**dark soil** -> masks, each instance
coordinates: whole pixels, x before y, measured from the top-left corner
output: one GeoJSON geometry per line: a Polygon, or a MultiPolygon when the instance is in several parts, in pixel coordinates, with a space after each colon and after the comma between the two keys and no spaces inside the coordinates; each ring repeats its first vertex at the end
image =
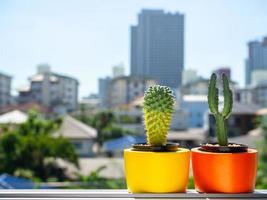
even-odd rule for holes
{"type": "Polygon", "coordinates": [[[173,152],[178,150],[179,146],[179,144],[177,143],[167,143],[166,145],[158,146],[153,146],[146,143],[137,143],[132,145],[132,149],[136,151],[143,151],[160,152],[173,152]]]}
{"type": "Polygon", "coordinates": [[[201,147],[199,149],[202,151],[210,152],[223,153],[234,153],[247,152],[248,147],[246,145],[233,143],[229,143],[228,146],[221,146],[217,143],[207,143],[205,144],[201,144],[201,147]]]}

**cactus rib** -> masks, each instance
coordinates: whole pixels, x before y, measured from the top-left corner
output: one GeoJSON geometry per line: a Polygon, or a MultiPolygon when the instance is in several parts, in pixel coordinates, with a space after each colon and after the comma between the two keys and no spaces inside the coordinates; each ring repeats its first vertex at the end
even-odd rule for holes
{"type": "Polygon", "coordinates": [[[222,114],[226,120],[229,116],[230,116],[232,108],[233,101],[232,92],[229,87],[229,82],[226,75],[224,73],[222,76],[223,84],[224,100],[224,106],[222,112],[222,114]]]}
{"type": "Polygon", "coordinates": [[[217,77],[215,73],[214,72],[211,76],[209,84],[208,93],[208,102],[211,113],[214,115],[216,123],[216,133],[219,145],[223,146],[227,146],[228,144],[227,128],[226,127],[225,121],[230,115],[232,110],[233,98],[232,92],[229,86],[229,82],[227,77],[224,73],[222,76],[223,86],[224,101],[223,110],[219,113],[218,106],[219,102],[218,95],[218,88],[216,87],[217,77]]]}
{"type": "Polygon", "coordinates": [[[145,93],[144,100],[144,105],[143,109],[144,115],[144,121],[147,137],[148,144],[155,146],[165,145],[167,141],[167,135],[169,128],[173,111],[174,109],[174,105],[175,101],[171,90],[165,86],[155,85],[150,87],[145,93]]]}
{"type": "Polygon", "coordinates": [[[215,114],[217,114],[219,112],[218,109],[218,101],[219,103],[218,96],[218,88],[216,87],[217,79],[216,74],[213,73],[210,79],[208,91],[208,104],[211,112],[215,114]]]}

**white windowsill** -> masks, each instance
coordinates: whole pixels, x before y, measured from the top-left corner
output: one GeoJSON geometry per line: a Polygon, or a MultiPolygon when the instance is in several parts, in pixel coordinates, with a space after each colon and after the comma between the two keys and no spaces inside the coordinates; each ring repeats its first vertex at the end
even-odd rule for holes
{"type": "Polygon", "coordinates": [[[187,190],[187,193],[180,193],[158,194],[145,193],[143,194],[131,194],[126,191],[128,190],[66,190],[39,190],[0,190],[0,199],[32,199],[30,200],[37,199],[99,199],[97,200],[104,199],[118,199],[122,200],[139,198],[137,199],[267,199],[267,190],[257,190],[253,193],[245,194],[200,194],[193,190],[187,190]]]}

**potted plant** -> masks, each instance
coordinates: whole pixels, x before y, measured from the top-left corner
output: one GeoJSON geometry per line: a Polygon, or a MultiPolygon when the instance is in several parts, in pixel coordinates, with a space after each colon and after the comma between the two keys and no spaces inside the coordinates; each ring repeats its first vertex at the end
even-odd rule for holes
{"type": "Polygon", "coordinates": [[[242,144],[228,143],[227,127],[225,121],[231,115],[233,101],[232,92],[229,86],[229,82],[227,76],[223,73],[222,78],[224,101],[223,109],[219,112],[218,88],[216,87],[217,81],[217,76],[213,73],[210,79],[208,91],[208,102],[209,108],[215,119],[216,125],[216,132],[218,143],[209,143],[203,144],[198,148],[191,149],[192,164],[195,187],[198,192],[213,193],[246,193],[253,192],[255,185],[257,169],[257,151],[242,144]]]}
{"type": "Polygon", "coordinates": [[[171,90],[165,86],[156,85],[151,87],[145,92],[143,110],[144,116],[144,122],[147,138],[147,143],[134,144],[131,149],[124,149],[124,160],[126,180],[129,192],[136,193],[162,193],[181,192],[185,192],[187,186],[189,174],[190,151],[187,149],[181,148],[175,143],[167,143],[167,134],[169,129],[173,111],[174,111],[175,101],[171,90]]]}

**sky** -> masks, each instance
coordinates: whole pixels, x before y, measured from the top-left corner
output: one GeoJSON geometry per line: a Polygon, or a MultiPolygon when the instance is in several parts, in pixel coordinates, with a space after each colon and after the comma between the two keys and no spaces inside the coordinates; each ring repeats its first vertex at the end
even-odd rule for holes
{"type": "Polygon", "coordinates": [[[122,62],[129,74],[130,48],[130,36],[129,27],[137,23],[137,16],[141,9],[162,9],[168,12],[178,12],[185,15],[185,69],[196,69],[201,76],[208,77],[211,71],[221,66],[231,66],[233,79],[243,86],[244,82],[244,61],[247,55],[247,42],[253,40],[260,40],[267,35],[267,0],[151,0],[20,0],[0,0],[0,71],[13,77],[12,90],[14,94],[17,87],[27,84],[27,78],[35,73],[37,64],[47,63],[51,66],[53,71],[76,77],[80,83],[80,98],[98,91],[98,78],[111,75],[112,66],[122,62]]]}

